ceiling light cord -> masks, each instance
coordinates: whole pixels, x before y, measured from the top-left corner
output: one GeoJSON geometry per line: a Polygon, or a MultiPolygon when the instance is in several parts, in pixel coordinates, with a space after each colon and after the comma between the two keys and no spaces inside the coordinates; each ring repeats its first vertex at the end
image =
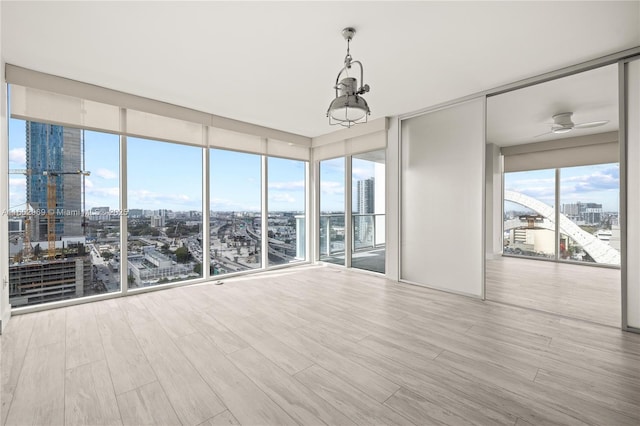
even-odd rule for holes
{"type": "Polygon", "coordinates": [[[344,64],[345,62],[345,68],[350,69],[351,67],[352,57],[350,54],[350,39],[347,39],[347,53],[345,57],[344,64]]]}

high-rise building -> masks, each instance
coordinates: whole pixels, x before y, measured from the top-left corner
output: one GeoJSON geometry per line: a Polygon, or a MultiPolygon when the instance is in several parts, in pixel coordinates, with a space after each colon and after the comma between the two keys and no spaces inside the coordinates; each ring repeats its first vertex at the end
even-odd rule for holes
{"type": "Polygon", "coordinates": [[[603,219],[603,211],[602,204],[594,203],[588,203],[576,202],[578,203],[564,204],[562,206],[562,213],[571,220],[579,224],[589,224],[587,225],[599,224],[603,219]]]}
{"type": "Polygon", "coordinates": [[[362,214],[365,213],[374,213],[375,189],[375,178],[370,178],[366,179],[357,181],[358,212],[362,214]]]}
{"type": "MultiPolygon", "coordinates": [[[[27,202],[34,211],[43,212],[48,208],[48,185],[50,178],[55,185],[56,214],[55,219],[55,229],[56,239],[66,236],[79,236],[83,234],[82,225],[82,176],[78,173],[68,173],[82,170],[82,145],[81,130],[55,125],[26,121],[26,167],[28,171],[27,180],[27,202]],[[65,172],[67,174],[55,174],[65,172]]],[[[34,216],[31,227],[32,241],[43,241],[47,239],[48,231],[48,223],[46,214],[39,214],[34,216]]]]}
{"type": "Polygon", "coordinates": [[[364,242],[372,237],[373,229],[373,216],[367,216],[367,214],[373,214],[375,211],[375,178],[367,178],[369,179],[357,180],[357,214],[362,215],[357,217],[356,221],[355,236],[357,242],[364,242]]]}

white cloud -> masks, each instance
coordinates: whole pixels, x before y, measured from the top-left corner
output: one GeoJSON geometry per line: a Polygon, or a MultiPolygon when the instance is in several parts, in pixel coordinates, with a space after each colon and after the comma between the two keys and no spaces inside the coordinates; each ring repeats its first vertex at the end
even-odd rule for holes
{"type": "Polygon", "coordinates": [[[270,193],[269,196],[269,200],[274,202],[293,203],[297,200],[294,197],[287,193],[270,193]]]}
{"type": "Polygon", "coordinates": [[[344,194],[344,186],[342,182],[326,181],[321,181],[321,192],[327,195],[344,194]]]}
{"type": "Polygon", "coordinates": [[[89,188],[93,188],[93,183],[90,178],[86,177],[85,178],[85,189],[88,190],[89,188]]]}
{"type": "Polygon", "coordinates": [[[268,188],[274,190],[299,190],[305,188],[305,181],[293,181],[291,182],[269,182],[268,188]]]}
{"type": "Polygon", "coordinates": [[[118,197],[119,193],[119,187],[112,187],[100,188],[86,185],[86,193],[92,195],[96,197],[118,197]]]}
{"type": "Polygon", "coordinates": [[[17,166],[25,166],[26,162],[26,153],[25,148],[14,148],[10,150],[9,151],[9,161],[17,166]]]}
{"type": "Polygon", "coordinates": [[[141,202],[158,206],[165,206],[170,203],[181,205],[186,205],[191,203],[194,201],[189,196],[182,194],[175,194],[157,193],[146,190],[133,190],[129,192],[129,204],[133,209],[136,204],[141,202]]]}
{"type": "Polygon", "coordinates": [[[367,179],[373,177],[371,169],[361,168],[354,168],[352,169],[352,173],[353,179],[354,181],[367,179]]]}
{"type": "Polygon", "coordinates": [[[9,178],[9,186],[12,188],[26,188],[26,179],[24,178],[9,178]]]}
{"type": "Polygon", "coordinates": [[[211,210],[218,211],[260,211],[261,207],[252,205],[246,205],[232,201],[227,199],[219,198],[211,198],[211,210]]]}
{"type": "Polygon", "coordinates": [[[95,175],[104,179],[116,179],[118,176],[118,174],[110,170],[103,168],[99,169],[95,172],[95,175]]]}

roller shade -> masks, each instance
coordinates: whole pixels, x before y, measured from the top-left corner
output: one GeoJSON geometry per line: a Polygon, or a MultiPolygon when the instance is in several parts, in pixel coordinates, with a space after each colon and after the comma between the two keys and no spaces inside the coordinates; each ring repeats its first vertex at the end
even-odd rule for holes
{"type": "Polygon", "coordinates": [[[363,125],[354,126],[353,128],[343,130],[319,137],[312,140],[314,159],[319,161],[323,160],[347,155],[351,155],[386,148],[387,144],[387,122],[386,118],[382,118],[363,125]]]}
{"type": "Polygon", "coordinates": [[[6,78],[10,86],[11,116],[20,119],[87,129],[199,146],[209,146],[307,161],[310,157],[311,138],[211,114],[105,88],[6,64],[6,78]],[[120,122],[121,110],[125,110],[126,118],[124,123],[120,122]],[[203,136],[205,127],[209,127],[209,138],[203,136]]]}
{"type": "Polygon", "coordinates": [[[310,157],[310,148],[303,146],[292,144],[294,143],[269,138],[267,141],[267,154],[270,156],[301,160],[308,161],[310,157]]]}
{"type": "Polygon", "coordinates": [[[245,152],[259,154],[266,154],[266,145],[264,139],[256,136],[209,127],[209,147],[212,148],[228,149],[245,152]]]}
{"type": "Polygon", "coordinates": [[[501,152],[504,156],[504,172],[512,172],[567,167],[619,162],[618,132],[608,132],[600,134],[583,136],[523,145],[519,145],[501,148],[501,152]]]}
{"type": "Polygon", "coordinates": [[[10,112],[12,118],[35,121],[46,123],[113,133],[120,133],[120,119],[119,108],[115,106],[58,94],[42,90],[16,85],[10,85],[10,112]]]}
{"type": "Polygon", "coordinates": [[[205,144],[203,136],[204,125],[199,124],[139,111],[128,109],[126,112],[126,129],[125,133],[130,136],[137,136],[147,138],[184,143],[191,145],[202,146],[205,144]]]}

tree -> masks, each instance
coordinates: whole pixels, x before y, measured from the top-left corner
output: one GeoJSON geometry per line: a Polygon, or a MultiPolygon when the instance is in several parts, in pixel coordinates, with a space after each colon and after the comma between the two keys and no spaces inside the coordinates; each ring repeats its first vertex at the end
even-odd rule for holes
{"type": "Polygon", "coordinates": [[[175,251],[176,259],[178,263],[184,263],[188,262],[190,258],[190,254],[187,248],[183,246],[182,246],[175,251]]]}
{"type": "Polygon", "coordinates": [[[194,272],[200,275],[202,272],[202,265],[201,263],[197,263],[194,267],[194,272]]]}
{"type": "Polygon", "coordinates": [[[106,260],[107,260],[111,259],[114,255],[110,252],[105,250],[101,252],[101,256],[106,260]]]}

